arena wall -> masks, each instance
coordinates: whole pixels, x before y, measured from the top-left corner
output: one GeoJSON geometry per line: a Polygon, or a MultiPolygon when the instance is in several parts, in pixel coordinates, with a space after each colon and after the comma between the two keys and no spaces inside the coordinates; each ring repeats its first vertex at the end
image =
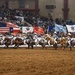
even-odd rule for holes
{"type": "Polygon", "coordinates": [[[26,0],[22,2],[19,3],[20,0],[9,0],[9,8],[15,8],[16,9],[22,7],[20,8],[24,7],[23,8],[31,9],[35,9],[35,1],[33,0],[29,1],[31,0],[26,0]],[[19,6],[19,4],[20,4],[20,5],[19,6]]]}
{"type": "Polygon", "coordinates": [[[31,0],[25,0],[25,8],[29,9],[27,8],[31,9],[35,9],[35,1],[33,0],[29,1],[31,0]]]}
{"type": "Polygon", "coordinates": [[[5,5],[5,0],[0,0],[0,6],[3,5],[5,5]]]}
{"type": "Polygon", "coordinates": [[[11,9],[15,9],[19,8],[19,1],[17,0],[9,0],[9,8],[11,9]]]}
{"type": "MultiPolygon", "coordinates": [[[[56,7],[53,11],[52,14],[54,19],[58,17],[62,17],[63,19],[63,10],[62,10],[64,6],[63,2],[64,4],[64,0],[39,0],[39,6],[40,12],[39,12],[42,16],[46,16],[47,17],[48,16],[48,12],[49,12],[45,7],[46,5],[51,4],[52,6],[52,4],[56,5],[56,7]]],[[[75,5],[75,0],[67,0],[69,1],[68,4],[69,11],[68,18],[69,19],[73,20],[75,23],[75,12],[74,14],[75,8],[74,9],[75,5]]]]}
{"type": "Polygon", "coordinates": [[[54,18],[57,18],[58,16],[63,15],[63,10],[62,12],[63,4],[63,0],[39,0],[39,4],[40,14],[46,16],[48,16],[48,13],[50,13],[50,10],[46,9],[45,6],[48,5],[55,5],[56,6],[55,10],[54,8],[52,14],[54,18]]]}
{"type": "MultiPolygon", "coordinates": [[[[47,17],[48,17],[48,13],[52,12],[50,13],[52,14],[54,19],[58,17],[62,17],[63,19],[63,10],[62,10],[64,6],[63,2],[64,3],[63,1],[65,0],[39,0],[39,6],[40,12],[39,10],[40,15],[47,17]],[[53,11],[46,9],[46,5],[55,5],[56,7],[53,11]]],[[[68,19],[73,19],[71,20],[75,21],[75,16],[74,18],[75,14],[74,12],[75,10],[74,6],[75,8],[75,0],[68,0],[69,2],[68,1],[68,6],[69,10],[68,19]]],[[[23,8],[31,9],[35,9],[35,0],[26,0],[23,2],[25,2],[23,6],[25,7],[23,8]]],[[[22,4],[18,2],[21,0],[9,0],[8,4],[9,2],[9,8],[13,8],[17,9],[21,7],[20,6],[19,4],[23,5],[22,4]]],[[[6,0],[0,0],[0,5],[4,5],[6,0]]],[[[23,0],[22,0],[22,1],[23,1],[23,0]]]]}
{"type": "Polygon", "coordinates": [[[69,13],[68,18],[73,20],[75,23],[75,0],[69,0],[69,13]]]}

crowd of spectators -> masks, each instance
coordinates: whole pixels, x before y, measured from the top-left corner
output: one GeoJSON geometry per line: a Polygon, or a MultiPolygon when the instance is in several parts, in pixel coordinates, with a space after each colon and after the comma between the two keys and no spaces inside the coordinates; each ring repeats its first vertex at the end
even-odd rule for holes
{"type": "MultiPolygon", "coordinates": [[[[48,26],[52,25],[53,26],[54,26],[56,22],[57,24],[65,26],[67,24],[72,24],[70,25],[75,24],[71,21],[73,20],[66,20],[66,21],[61,18],[59,18],[53,19],[52,15],[50,14],[49,13],[47,18],[45,17],[43,17],[38,14],[36,15],[34,12],[22,11],[17,10],[13,9],[5,9],[7,8],[3,5],[1,6],[0,7],[0,21],[2,22],[6,22],[6,21],[14,23],[18,25],[21,25],[22,23],[21,23],[21,19],[14,17],[16,16],[20,16],[25,18],[23,19],[32,25],[32,26],[37,25],[35,26],[39,26],[43,28],[44,28],[46,34],[47,32],[48,26]]],[[[24,26],[25,24],[26,26],[26,23],[23,23],[24,26]]]]}

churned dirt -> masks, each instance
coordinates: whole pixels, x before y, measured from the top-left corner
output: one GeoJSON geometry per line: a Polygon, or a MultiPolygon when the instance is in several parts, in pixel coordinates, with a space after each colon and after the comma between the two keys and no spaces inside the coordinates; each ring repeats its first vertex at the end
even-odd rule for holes
{"type": "Polygon", "coordinates": [[[69,51],[71,50],[67,48],[66,50],[55,50],[51,48],[44,49],[40,48],[28,49],[24,48],[12,49],[11,48],[7,49],[0,48],[0,75],[75,75],[75,49],[74,47],[72,51],[69,51]]]}

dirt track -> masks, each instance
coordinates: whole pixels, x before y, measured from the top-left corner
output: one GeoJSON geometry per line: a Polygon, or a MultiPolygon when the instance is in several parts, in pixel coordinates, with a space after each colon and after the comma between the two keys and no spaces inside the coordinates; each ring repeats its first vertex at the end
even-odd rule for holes
{"type": "Polygon", "coordinates": [[[70,51],[69,49],[64,50],[66,51],[60,50],[54,50],[50,48],[46,49],[42,50],[44,49],[37,48],[31,49],[17,48],[19,49],[0,49],[0,75],[75,75],[75,49],[72,50],[74,51],[70,51]]]}

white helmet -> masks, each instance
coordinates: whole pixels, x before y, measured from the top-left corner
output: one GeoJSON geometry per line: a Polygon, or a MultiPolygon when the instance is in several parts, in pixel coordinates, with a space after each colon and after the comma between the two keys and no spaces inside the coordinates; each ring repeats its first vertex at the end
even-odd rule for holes
{"type": "Polygon", "coordinates": [[[71,33],[68,33],[68,35],[71,35],[71,33]]]}
{"type": "Polygon", "coordinates": [[[57,34],[57,32],[53,32],[56,34],[57,34]]]}

